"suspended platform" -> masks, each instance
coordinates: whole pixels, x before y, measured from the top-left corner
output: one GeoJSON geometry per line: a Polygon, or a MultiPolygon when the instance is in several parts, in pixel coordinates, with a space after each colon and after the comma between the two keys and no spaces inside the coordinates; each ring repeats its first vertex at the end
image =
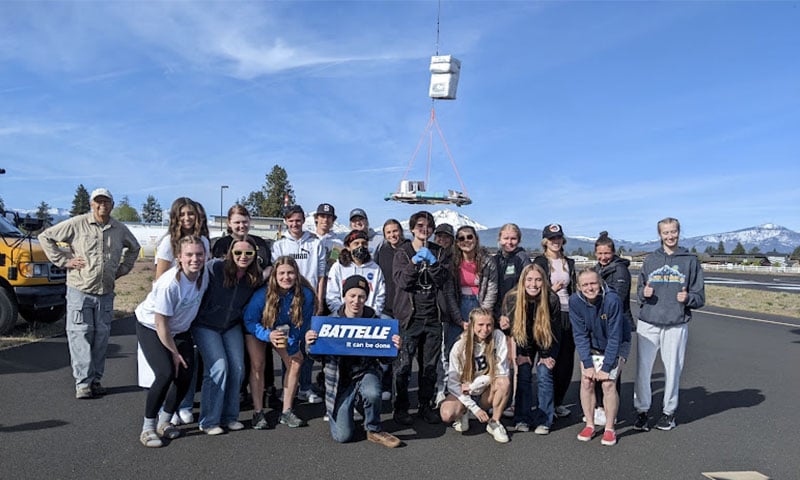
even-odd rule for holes
{"type": "Polygon", "coordinates": [[[459,207],[471,204],[472,200],[462,192],[453,190],[448,190],[446,194],[441,192],[425,192],[425,185],[423,181],[414,181],[402,180],[399,191],[387,194],[383,199],[387,201],[396,201],[411,204],[422,204],[433,205],[444,204],[455,205],[459,207]]]}

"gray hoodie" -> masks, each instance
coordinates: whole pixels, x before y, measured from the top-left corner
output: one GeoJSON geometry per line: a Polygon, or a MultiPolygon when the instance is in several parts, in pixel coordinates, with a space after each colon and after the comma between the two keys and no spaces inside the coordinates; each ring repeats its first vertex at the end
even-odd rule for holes
{"type": "Polygon", "coordinates": [[[639,276],[637,288],[637,296],[640,304],[639,319],[653,325],[660,326],[670,326],[686,323],[691,320],[691,309],[700,308],[705,304],[704,279],[700,263],[696,256],[681,246],[671,255],[667,255],[662,247],[647,256],[644,261],[639,276]],[[677,295],[684,287],[688,293],[687,302],[683,304],[677,301],[677,295]],[[643,294],[644,289],[648,282],[655,291],[650,298],[645,298],[643,294]]]}

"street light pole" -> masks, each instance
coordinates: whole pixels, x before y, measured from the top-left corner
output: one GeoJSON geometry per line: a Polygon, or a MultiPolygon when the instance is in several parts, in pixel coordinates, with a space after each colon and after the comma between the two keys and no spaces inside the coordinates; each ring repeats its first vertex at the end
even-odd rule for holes
{"type": "Polygon", "coordinates": [[[220,230],[223,231],[223,227],[224,223],[223,218],[223,195],[224,189],[226,189],[230,187],[227,185],[221,185],[220,188],[220,230]]]}

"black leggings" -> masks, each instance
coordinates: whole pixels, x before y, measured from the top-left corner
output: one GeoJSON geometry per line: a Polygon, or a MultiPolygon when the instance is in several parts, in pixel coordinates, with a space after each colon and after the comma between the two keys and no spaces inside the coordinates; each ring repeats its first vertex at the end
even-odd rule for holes
{"type": "Polygon", "coordinates": [[[418,359],[420,373],[419,378],[418,400],[420,408],[426,408],[430,406],[435,393],[437,375],[436,370],[440,361],[442,337],[442,330],[441,323],[437,321],[427,322],[421,319],[413,318],[406,330],[401,333],[402,347],[394,364],[396,393],[395,402],[395,411],[406,411],[410,408],[409,387],[413,358],[418,359]]]}
{"type": "Polygon", "coordinates": [[[553,370],[554,394],[554,406],[562,405],[568,389],[572,381],[574,367],[575,347],[573,335],[571,327],[565,328],[569,323],[569,316],[568,312],[561,312],[562,322],[561,340],[555,366],[553,370]]]}
{"type": "Polygon", "coordinates": [[[194,343],[191,335],[188,331],[174,335],[174,341],[179,352],[189,368],[180,367],[176,376],[171,352],[163,345],[156,331],[137,322],[137,338],[145,357],[154,373],[155,379],[148,392],[145,409],[145,418],[156,418],[159,410],[163,406],[165,412],[171,414],[175,412],[181,400],[185,397],[190,385],[193,368],[194,355],[193,351],[194,343]]]}

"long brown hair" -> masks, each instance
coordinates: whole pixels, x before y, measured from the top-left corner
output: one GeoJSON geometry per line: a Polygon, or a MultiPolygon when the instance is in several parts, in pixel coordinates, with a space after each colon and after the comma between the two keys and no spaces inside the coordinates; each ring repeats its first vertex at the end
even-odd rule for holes
{"type": "MultiPolygon", "coordinates": [[[[473,356],[475,347],[476,337],[473,331],[475,321],[478,316],[488,316],[494,323],[492,310],[480,307],[476,307],[469,313],[469,327],[463,332],[461,337],[464,341],[464,361],[463,370],[460,377],[461,382],[472,382],[475,378],[475,364],[473,356]]],[[[484,353],[489,369],[487,374],[493,378],[496,367],[494,335],[493,328],[485,343],[484,353]]]]}
{"type": "Polygon", "coordinates": [[[258,265],[258,258],[257,256],[258,248],[254,240],[248,234],[241,240],[233,240],[224,258],[224,275],[223,286],[226,288],[233,288],[239,281],[237,274],[238,272],[238,267],[233,257],[234,244],[241,242],[245,242],[250,245],[255,253],[252,261],[245,271],[245,275],[248,285],[252,287],[256,287],[260,285],[262,281],[262,277],[261,270],[258,265]]]}
{"type": "MultiPolygon", "coordinates": [[[[287,265],[294,270],[297,279],[292,289],[293,297],[289,312],[289,317],[292,324],[299,328],[303,323],[303,306],[305,299],[303,292],[304,286],[313,292],[313,288],[307,279],[301,275],[296,261],[290,256],[281,256],[275,261],[271,272],[268,279],[268,285],[266,291],[266,301],[262,316],[262,325],[266,328],[271,329],[275,323],[279,315],[281,298],[288,292],[281,293],[281,288],[278,284],[277,279],[278,266],[287,265]]],[[[316,298],[313,294],[314,300],[314,309],[316,309],[316,298]]]]}
{"type": "Polygon", "coordinates": [[[178,244],[182,237],[189,235],[208,238],[209,234],[207,224],[205,211],[201,205],[188,197],[180,197],[175,199],[170,208],[169,217],[168,233],[173,253],[173,257],[177,258],[178,244]],[[193,227],[193,231],[185,233],[181,231],[180,212],[183,207],[189,207],[195,212],[195,222],[193,227]]]}
{"type": "MultiPolygon", "coordinates": [[[[480,240],[474,227],[468,225],[464,225],[459,228],[456,233],[456,238],[457,240],[458,234],[465,230],[470,230],[475,239],[475,246],[473,250],[473,259],[476,265],[476,276],[480,279],[482,269],[484,260],[488,256],[488,252],[480,244],[480,240]]],[[[465,252],[462,251],[457,241],[454,242],[456,251],[458,254],[454,256],[453,262],[454,266],[454,272],[458,272],[461,264],[464,260],[465,252]]]]}
{"type": "Polygon", "coordinates": [[[513,298],[514,306],[511,334],[517,344],[524,347],[528,345],[526,322],[528,317],[528,309],[531,304],[535,305],[536,310],[533,323],[533,334],[535,343],[548,350],[555,339],[551,326],[551,320],[549,306],[550,283],[547,275],[539,265],[530,263],[522,271],[516,287],[508,295],[513,298]],[[539,293],[536,297],[530,297],[525,290],[525,279],[531,271],[536,271],[541,275],[543,283],[539,293]]]}

